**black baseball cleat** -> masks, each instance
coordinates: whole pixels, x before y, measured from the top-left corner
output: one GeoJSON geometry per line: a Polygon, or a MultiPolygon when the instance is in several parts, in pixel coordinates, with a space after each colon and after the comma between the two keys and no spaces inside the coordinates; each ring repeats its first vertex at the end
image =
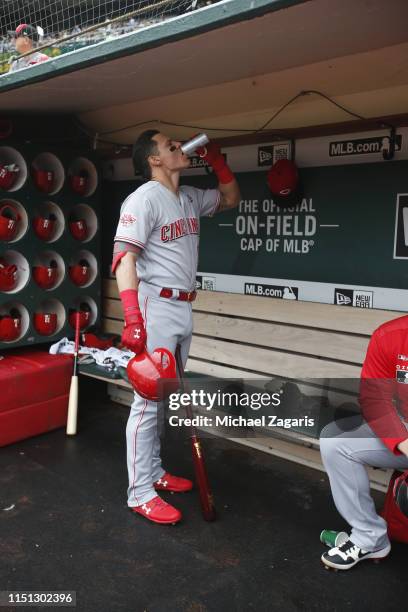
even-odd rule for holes
{"type": "Polygon", "coordinates": [[[349,539],[341,546],[332,548],[321,556],[321,560],[327,569],[332,568],[336,570],[347,570],[353,567],[362,560],[369,559],[375,561],[379,561],[387,556],[391,549],[390,543],[386,547],[376,551],[364,551],[349,539]]]}

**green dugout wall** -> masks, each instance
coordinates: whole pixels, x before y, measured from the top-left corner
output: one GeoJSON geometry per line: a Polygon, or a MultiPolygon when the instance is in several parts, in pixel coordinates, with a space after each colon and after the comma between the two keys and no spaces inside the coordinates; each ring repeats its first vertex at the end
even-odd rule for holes
{"type": "MultiPolygon", "coordinates": [[[[347,146],[333,148],[332,139],[326,139],[327,147],[335,154],[326,158],[318,152],[314,143],[299,149],[298,161],[303,188],[303,198],[296,209],[280,210],[273,201],[266,182],[267,171],[272,160],[263,166],[261,162],[269,145],[262,145],[226,150],[227,159],[235,171],[241,188],[242,200],[239,209],[202,220],[198,284],[202,289],[341,304],[347,306],[408,310],[408,161],[405,157],[404,133],[399,142],[399,152],[393,161],[383,161],[381,151],[367,144],[367,152],[356,155],[347,154],[347,146]],[[246,166],[250,171],[241,171],[246,166]]],[[[131,181],[109,182],[110,215],[112,230],[104,238],[107,251],[111,251],[111,244],[121,201],[140,183],[131,181]]],[[[201,188],[216,187],[215,177],[195,167],[181,180],[201,188]]],[[[334,140],[347,142],[343,135],[334,140]]],[[[374,141],[376,136],[371,134],[369,140],[374,141]]],[[[353,136],[356,142],[363,139],[353,136]]]]}

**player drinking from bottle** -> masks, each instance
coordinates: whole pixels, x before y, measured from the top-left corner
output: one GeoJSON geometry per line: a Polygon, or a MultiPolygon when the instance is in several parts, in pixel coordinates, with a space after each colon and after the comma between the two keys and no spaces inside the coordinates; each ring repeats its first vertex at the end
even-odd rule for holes
{"type": "MultiPolygon", "coordinates": [[[[122,206],[114,244],[113,270],[116,274],[124,315],[123,344],[138,355],[145,347],[152,353],[156,347],[165,347],[175,354],[176,346],[180,345],[183,364],[187,361],[192,331],[192,301],[196,298],[195,283],[197,267],[200,224],[199,218],[235,208],[240,200],[239,187],[218,146],[212,143],[197,151],[212,167],[219,181],[218,188],[203,190],[188,186],[179,186],[180,172],[190,166],[190,159],[182,152],[180,143],[155,130],[149,130],[140,135],[133,148],[133,160],[136,173],[141,173],[146,182],[127,197],[122,206]]],[[[192,481],[171,475],[163,469],[160,454],[160,441],[157,424],[157,404],[135,394],[127,425],[128,506],[135,512],[157,523],[175,523],[181,519],[180,511],[163,501],[156,493],[161,490],[180,492],[192,489],[192,481]]]]}

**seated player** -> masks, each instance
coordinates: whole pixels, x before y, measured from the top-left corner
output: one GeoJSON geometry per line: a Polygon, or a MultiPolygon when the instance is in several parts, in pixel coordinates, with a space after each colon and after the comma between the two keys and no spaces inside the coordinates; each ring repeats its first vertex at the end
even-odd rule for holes
{"type": "Polygon", "coordinates": [[[408,368],[408,316],[403,316],[382,325],[373,333],[362,369],[360,387],[360,403],[364,419],[352,417],[330,424],[322,431],[320,445],[323,462],[329,477],[332,495],[337,509],[351,527],[350,539],[341,546],[332,548],[321,556],[322,562],[328,567],[343,570],[348,570],[364,559],[381,559],[387,556],[391,548],[385,520],[377,514],[370,490],[367,466],[408,470],[408,389],[405,373],[408,368]]]}

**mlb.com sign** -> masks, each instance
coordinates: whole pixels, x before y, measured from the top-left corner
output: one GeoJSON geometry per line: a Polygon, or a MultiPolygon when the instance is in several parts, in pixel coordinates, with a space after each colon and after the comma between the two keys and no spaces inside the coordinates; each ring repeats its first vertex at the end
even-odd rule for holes
{"type": "MultiPolygon", "coordinates": [[[[329,156],[332,157],[380,153],[384,151],[388,152],[390,148],[390,138],[387,136],[380,136],[361,139],[354,139],[330,142],[329,147],[329,156]]],[[[397,134],[395,142],[395,150],[400,152],[402,143],[402,136],[397,134]]]]}
{"type": "Polygon", "coordinates": [[[288,300],[298,300],[298,293],[299,291],[297,287],[287,286],[279,286],[266,284],[256,283],[245,283],[244,288],[244,293],[247,295],[252,295],[262,297],[267,297],[278,298],[288,300]]]}

